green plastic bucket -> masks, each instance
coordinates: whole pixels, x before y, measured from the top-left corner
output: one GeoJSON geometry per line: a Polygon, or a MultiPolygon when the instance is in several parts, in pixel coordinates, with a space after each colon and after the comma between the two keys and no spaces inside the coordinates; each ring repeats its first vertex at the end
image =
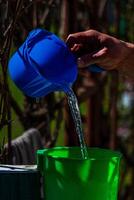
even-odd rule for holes
{"type": "Polygon", "coordinates": [[[81,153],[79,147],[55,147],[55,148],[40,150],[37,151],[38,168],[43,176],[44,182],[43,186],[44,188],[44,200],[117,200],[118,189],[119,175],[119,170],[121,155],[119,152],[115,152],[110,150],[95,148],[88,148],[89,159],[85,160],[81,160],[81,153]]]}

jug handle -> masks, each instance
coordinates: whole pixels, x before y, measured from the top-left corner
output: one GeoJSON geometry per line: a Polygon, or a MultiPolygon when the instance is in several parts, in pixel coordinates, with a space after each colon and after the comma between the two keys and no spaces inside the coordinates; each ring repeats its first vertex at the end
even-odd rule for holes
{"type": "MultiPolygon", "coordinates": [[[[89,72],[100,73],[104,71],[107,71],[102,67],[101,67],[96,64],[92,64],[87,67],[86,68],[89,72]]],[[[74,58],[77,64],[78,55],[74,53],[73,52],[74,58]]]]}
{"type": "Polygon", "coordinates": [[[92,64],[88,66],[87,69],[89,72],[101,73],[102,72],[107,71],[105,69],[95,64],[92,64]]]}

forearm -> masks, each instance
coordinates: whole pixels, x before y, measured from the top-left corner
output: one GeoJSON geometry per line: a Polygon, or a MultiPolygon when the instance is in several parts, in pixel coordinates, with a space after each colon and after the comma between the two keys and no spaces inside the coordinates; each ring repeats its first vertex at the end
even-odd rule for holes
{"type": "Polygon", "coordinates": [[[122,75],[129,79],[134,80],[134,44],[130,43],[124,43],[126,47],[126,55],[125,53],[124,58],[117,69],[121,75],[122,75]]]}

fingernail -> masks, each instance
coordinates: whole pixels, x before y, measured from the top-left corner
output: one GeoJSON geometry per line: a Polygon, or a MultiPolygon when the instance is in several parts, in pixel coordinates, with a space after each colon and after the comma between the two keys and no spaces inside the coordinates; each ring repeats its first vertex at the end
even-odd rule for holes
{"type": "Polygon", "coordinates": [[[77,61],[78,67],[83,67],[84,65],[84,61],[80,58],[78,58],[77,61]]]}

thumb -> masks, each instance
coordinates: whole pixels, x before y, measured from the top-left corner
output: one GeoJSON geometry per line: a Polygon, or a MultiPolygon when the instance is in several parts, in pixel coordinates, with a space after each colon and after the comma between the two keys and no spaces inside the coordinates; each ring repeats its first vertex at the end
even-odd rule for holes
{"type": "Polygon", "coordinates": [[[107,50],[108,50],[105,46],[103,49],[99,50],[99,51],[84,55],[84,56],[78,58],[77,64],[78,62],[78,67],[81,68],[86,67],[92,64],[102,63],[101,62],[106,58],[107,50]]]}

